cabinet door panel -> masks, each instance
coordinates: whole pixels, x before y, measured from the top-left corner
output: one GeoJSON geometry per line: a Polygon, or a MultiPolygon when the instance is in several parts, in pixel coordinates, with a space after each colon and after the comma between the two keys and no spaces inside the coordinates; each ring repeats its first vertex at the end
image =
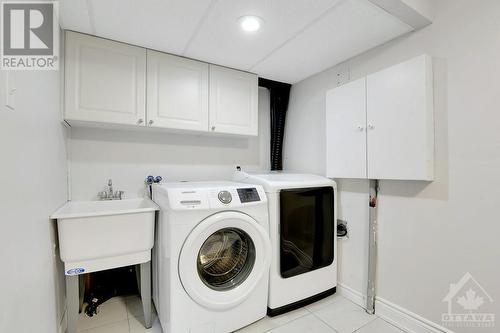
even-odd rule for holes
{"type": "Polygon", "coordinates": [[[373,74],[367,77],[367,124],[368,178],[376,179],[433,180],[434,137],[433,114],[432,69],[431,58],[424,55],[373,74]]]}
{"type": "Polygon", "coordinates": [[[70,120],[134,125],[145,118],[145,97],[146,51],[140,48],[99,38],[67,31],[66,36],[65,74],[65,119],[70,120]]]}
{"type": "Polygon", "coordinates": [[[208,64],[188,59],[152,51],[148,51],[148,63],[147,112],[148,124],[152,121],[151,126],[166,128],[208,131],[208,64]]]}
{"type": "Polygon", "coordinates": [[[366,79],[362,78],[331,90],[327,92],[326,103],[326,126],[327,150],[326,154],[327,164],[327,176],[334,178],[367,178],[366,162],[366,79]]]}
{"type": "Polygon", "coordinates": [[[213,132],[258,136],[258,79],[256,75],[213,65],[210,65],[210,130],[213,132]]]}

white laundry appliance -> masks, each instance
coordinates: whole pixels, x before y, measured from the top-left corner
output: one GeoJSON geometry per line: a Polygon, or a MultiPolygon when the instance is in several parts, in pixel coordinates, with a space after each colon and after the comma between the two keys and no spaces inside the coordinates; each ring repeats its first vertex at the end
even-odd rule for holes
{"type": "Polygon", "coordinates": [[[266,194],[261,186],[228,182],[181,182],[155,185],[153,189],[153,199],[160,207],[157,231],[157,243],[154,251],[153,266],[154,275],[153,286],[153,297],[164,333],[224,333],[231,332],[260,319],[266,315],[271,246],[268,231],[268,211],[266,194]]]}
{"type": "Polygon", "coordinates": [[[274,316],[306,305],[335,293],[337,282],[337,248],[336,244],[337,194],[336,183],[330,179],[316,175],[275,172],[264,174],[254,174],[238,171],[234,177],[235,181],[257,184],[262,184],[269,200],[270,233],[272,252],[270,275],[268,310],[268,315],[274,316]]]}

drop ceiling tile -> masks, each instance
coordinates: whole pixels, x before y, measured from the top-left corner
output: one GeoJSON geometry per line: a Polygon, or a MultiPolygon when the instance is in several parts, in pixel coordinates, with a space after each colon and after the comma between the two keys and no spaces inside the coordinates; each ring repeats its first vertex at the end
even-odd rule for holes
{"type": "Polygon", "coordinates": [[[294,83],[364,52],[412,30],[409,26],[366,0],[347,0],[340,3],[330,12],[315,24],[311,26],[302,33],[252,68],[250,70],[264,77],[294,83]]]}
{"type": "Polygon", "coordinates": [[[92,29],[89,16],[86,0],[65,0],[60,2],[60,23],[63,29],[67,29],[92,34],[92,29]]]}
{"type": "Polygon", "coordinates": [[[96,35],[137,45],[175,54],[181,54],[189,40],[195,31],[200,21],[210,4],[212,0],[150,0],[146,1],[128,0],[90,0],[92,5],[92,12],[96,31],[96,35]]]}
{"type": "Polygon", "coordinates": [[[245,0],[218,0],[208,13],[198,33],[192,41],[184,54],[186,56],[226,66],[247,70],[254,64],[302,30],[335,5],[340,0],[255,0],[251,1],[245,0]],[[246,33],[241,30],[237,20],[243,15],[255,15],[260,17],[265,21],[261,29],[255,33],[246,33]]]}
{"type": "Polygon", "coordinates": [[[78,31],[209,62],[257,73],[263,77],[294,83],[408,32],[411,28],[367,0],[152,0],[144,1],[130,0],[61,0],[61,24],[63,28],[78,31]],[[237,19],[244,15],[257,15],[265,21],[261,30],[253,34],[247,34],[240,30],[237,19]]]}

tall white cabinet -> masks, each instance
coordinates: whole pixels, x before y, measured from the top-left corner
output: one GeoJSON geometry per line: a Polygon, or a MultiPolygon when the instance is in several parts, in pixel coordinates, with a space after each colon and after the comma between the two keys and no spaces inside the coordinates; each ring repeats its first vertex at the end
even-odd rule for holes
{"type": "Polygon", "coordinates": [[[258,136],[258,79],[257,75],[252,74],[214,65],[210,65],[210,131],[215,132],[251,135],[258,136]]]}
{"type": "Polygon", "coordinates": [[[141,48],[73,32],[67,32],[66,37],[65,70],[65,119],[73,121],[80,121],[131,125],[144,124],[146,115],[146,50],[141,48]]]}
{"type": "Polygon", "coordinates": [[[327,151],[327,176],[335,178],[358,178],[408,180],[422,180],[431,181],[434,177],[434,130],[433,105],[432,60],[428,55],[422,55],[327,92],[326,103],[327,151]]]}
{"type": "Polygon", "coordinates": [[[208,129],[208,83],[209,64],[158,52],[148,50],[147,77],[147,105],[148,125],[156,127],[204,131],[208,129]]]}

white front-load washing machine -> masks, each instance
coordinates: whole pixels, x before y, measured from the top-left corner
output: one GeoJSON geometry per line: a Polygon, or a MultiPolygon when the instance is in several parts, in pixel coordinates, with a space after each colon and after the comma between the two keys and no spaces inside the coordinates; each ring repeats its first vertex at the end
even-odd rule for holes
{"type": "Polygon", "coordinates": [[[272,249],[268,307],[268,315],[274,316],[303,306],[335,293],[337,282],[336,226],[337,214],[337,191],[336,184],[333,180],[316,175],[279,172],[274,172],[259,174],[254,174],[238,171],[234,177],[235,181],[257,184],[261,184],[264,188],[268,198],[269,204],[270,227],[269,231],[272,249]]]}
{"type": "Polygon", "coordinates": [[[153,297],[164,333],[225,333],[234,331],[264,317],[266,313],[271,246],[268,231],[268,211],[266,194],[261,186],[229,182],[179,182],[153,186],[153,199],[160,207],[153,262],[153,297]]]}

